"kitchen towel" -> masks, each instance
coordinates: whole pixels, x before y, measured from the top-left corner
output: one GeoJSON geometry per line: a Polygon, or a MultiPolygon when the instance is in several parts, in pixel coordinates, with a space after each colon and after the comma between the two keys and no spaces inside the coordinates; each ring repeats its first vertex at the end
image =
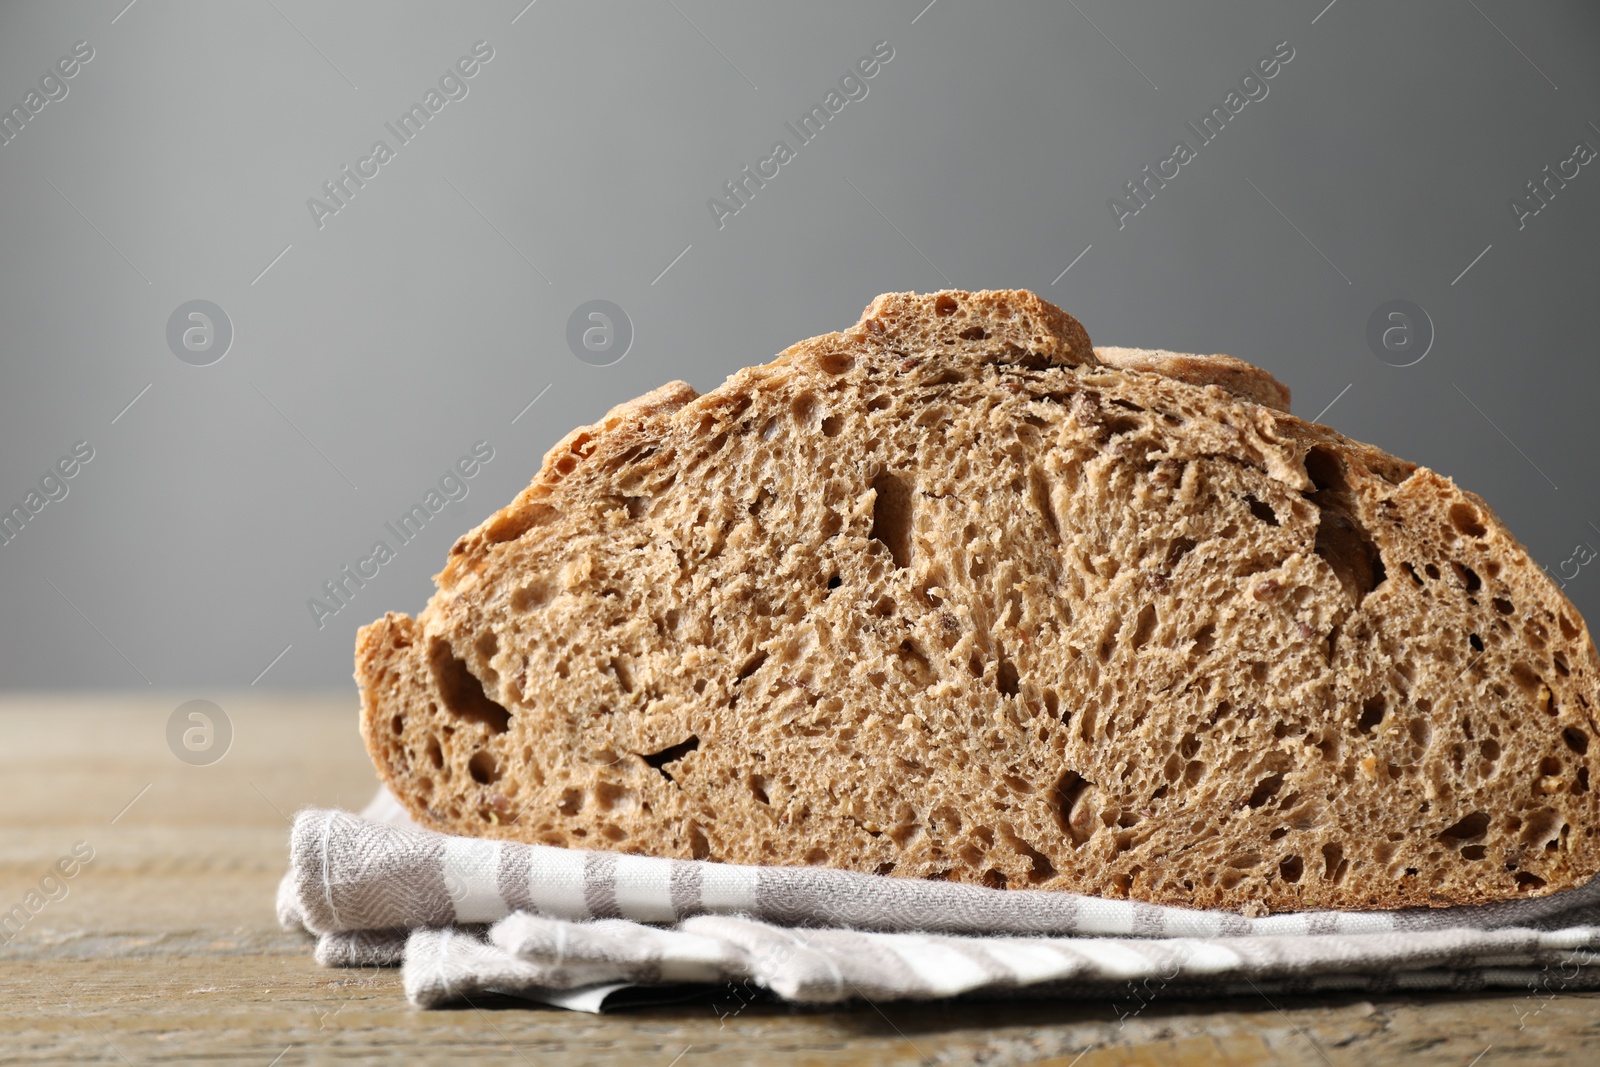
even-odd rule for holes
{"type": "Polygon", "coordinates": [[[418,828],[385,793],[363,813],[310,809],[299,812],[290,837],[290,868],[279,888],[278,913],[283,926],[316,934],[318,962],[336,966],[401,964],[406,995],[417,1006],[434,1007],[499,992],[595,1011],[620,991],[637,986],[721,984],[805,1003],[923,999],[968,995],[1114,996],[1135,986],[1172,995],[1495,988],[1565,991],[1600,987],[1600,880],[1549,896],[1474,907],[1390,911],[1286,913],[1259,917],[1037,890],[1007,890],[806,867],[759,867],[644,857],[453,836],[418,828]]]}

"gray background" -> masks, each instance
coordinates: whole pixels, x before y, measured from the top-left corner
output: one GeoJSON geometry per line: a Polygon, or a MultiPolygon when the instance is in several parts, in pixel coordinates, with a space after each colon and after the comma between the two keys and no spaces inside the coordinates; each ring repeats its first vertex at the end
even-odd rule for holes
{"type": "MultiPolygon", "coordinates": [[[[801,338],[848,325],[880,290],[1030,287],[1080,317],[1096,342],[1231,353],[1265,366],[1294,389],[1296,410],[1341,430],[1439,470],[1488,498],[1545,565],[1570,571],[1576,542],[1600,544],[1593,328],[1600,165],[1591,164],[1519,231],[1507,200],[1582,139],[1599,148],[1600,15],[1592,5],[1473,3],[980,4],[965,0],[755,6],[715,0],[448,4],[110,2],[0,5],[0,104],[9,109],[80,39],[96,56],[0,155],[0,503],[9,509],[76,440],[92,443],[95,459],[0,554],[0,685],[10,688],[161,686],[199,696],[214,688],[347,686],[355,627],[388,610],[419,610],[452,539],[514,495],[558,436],[617,402],[676,377],[704,390],[801,338]],[[320,631],[305,604],[479,438],[497,455],[454,503],[320,631]],[[496,55],[426,129],[319,231],[305,202],[376,139],[479,39],[496,55]],[[798,157],[719,231],[704,202],[777,139],[880,39],[895,57],[798,157]],[[1289,40],[1296,58],[1120,232],[1106,203],[1147,163],[1154,163],[1274,45],[1289,40]],[[1438,337],[1422,363],[1399,369],[1378,360],[1364,340],[1369,314],[1390,298],[1412,299],[1431,314],[1438,337]],[[625,360],[602,368],[579,361],[565,343],[568,314],[588,299],[611,299],[630,315],[636,337],[625,360]],[[232,351],[211,367],[185,365],[166,346],[168,315],[193,298],[220,304],[234,324],[232,351]]],[[[1582,610],[1600,606],[1600,565],[1590,564],[1567,587],[1582,610]]]]}

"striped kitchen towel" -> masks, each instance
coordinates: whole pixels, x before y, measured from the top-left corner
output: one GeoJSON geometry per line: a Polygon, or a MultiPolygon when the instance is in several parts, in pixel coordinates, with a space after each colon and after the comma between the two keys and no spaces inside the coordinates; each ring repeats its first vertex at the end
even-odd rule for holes
{"type": "Polygon", "coordinates": [[[617,990],[637,985],[731,983],[807,1003],[994,995],[1111,996],[1131,984],[1156,982],[1167,994],[1449,988],[1600,989],[1600,881],[1549,896],[1485,906],[1394,911],[1289,913],[1259,917],[1036,890],[1007,890],[806,867],[757,867],[652,858],[452,836],[420,829],[382,796],[364,814],[312,809],[299,812],[290,838],[290,870],[279,889],[281,923],[318,936],[317,959],[327,965],[403,964],[403,982],[412,1003],[429,1008],[496,991],[593,1011],[617,990]]]}

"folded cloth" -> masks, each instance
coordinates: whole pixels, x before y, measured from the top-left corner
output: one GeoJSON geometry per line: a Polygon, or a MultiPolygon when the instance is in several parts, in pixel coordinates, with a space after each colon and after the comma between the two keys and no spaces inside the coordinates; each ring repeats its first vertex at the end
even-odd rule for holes
{"type": "Polygon", "coordinates": [[[290,838],[290,869],[279,888],[278,911],[282,925],[318,935],[317,961],[338,967],[401,963],[407,997],[418,1006],[433,1007],[496,991],[595,1011],[611,991],[635,985],[729,983],[805,1003],[995,995],[1113,996],[1131,984],[1155,982],[1171,995],[1285,991],[1600,987],[1600,880],[1544,897],[1473,907],[1357,912],[1303,912],[1256,917],[1051,891],[1005,890],[806,867],[756,867],[652,858],[451,836],[419,828],[382,795],[363,815],[314,808],[299,812],[290,838]]]}

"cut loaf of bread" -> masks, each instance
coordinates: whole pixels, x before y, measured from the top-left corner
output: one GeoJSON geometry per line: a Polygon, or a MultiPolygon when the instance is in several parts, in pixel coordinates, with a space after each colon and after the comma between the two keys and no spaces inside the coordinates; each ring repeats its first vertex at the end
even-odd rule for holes
{"type": "Polygon", "coordinates": [[[1029,292],[880,295],[851,329],[803,341],[702,396],[678,381],[621,406],[555,445],[527,490],[456,544],[421,617],[391,614],[361,630],[356,656],[364,739],[382,778],[421,823],[448,832],[588,848],[753,864],[801,864],[1250,911],[1475,904],[1572,888],[1597,873],[1595,648],[1578,613],[1481,499],[1446,478],[1288,414],[1288,391],[1264,372],[1228,357],[1093,348],[1079,322],[1029,292]]]}

